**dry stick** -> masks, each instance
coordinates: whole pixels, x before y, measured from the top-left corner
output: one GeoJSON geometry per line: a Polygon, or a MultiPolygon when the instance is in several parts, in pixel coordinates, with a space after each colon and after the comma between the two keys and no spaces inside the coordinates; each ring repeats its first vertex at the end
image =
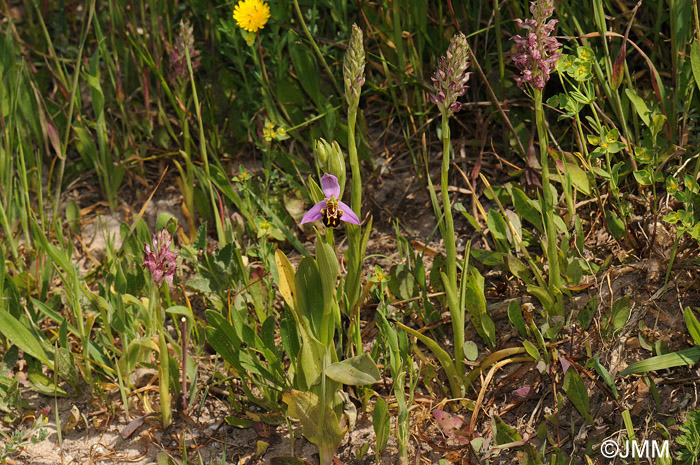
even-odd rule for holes
{"type": "Polygon", "coordinates": [[[481,406],[488,386],[496,371],[507,364],[515,362],[531,362],[535,360],[529,356],[521,356],[519,357],[514,357],[506,359],[496,363],[492,366],[482,384],[479,394],[475,403],[474,408],[470,422],[470,427],[469,431],[473,432],[476,426],[476,423],[481,406]]]}

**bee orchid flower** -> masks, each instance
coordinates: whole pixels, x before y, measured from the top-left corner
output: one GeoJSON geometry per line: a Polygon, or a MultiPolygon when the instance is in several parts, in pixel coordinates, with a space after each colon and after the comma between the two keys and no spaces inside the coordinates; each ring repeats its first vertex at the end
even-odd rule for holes
{"type": "Polygon", "coordinates": [[[314,205],[304,216],[301,221],[301,224],[315,221],[321,218],[325,227],[334,228],[339,226],[341,221],[357,225],[361,224],[357,216],[349,206],[340,200],[341,193],[339,184],[337,178],[330,174],[324,174],[321,178],[322,189],[326,198],[314,205]]]}

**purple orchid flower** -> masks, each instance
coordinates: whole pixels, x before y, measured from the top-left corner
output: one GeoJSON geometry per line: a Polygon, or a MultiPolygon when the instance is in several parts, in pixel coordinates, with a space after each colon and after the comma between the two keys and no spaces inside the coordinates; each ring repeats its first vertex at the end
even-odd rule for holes
{"type": "Polygon", "coordinates": [[[337,178],[330,174],[324,174],[321,178],[321,185],[326,199],[317,203],[305,214],[301,221],[301,224],[315,221],[321,218],[325,227],[334,228],[339,226],[341,220],[348,223],[359,225],[360,223],[359,219],[350,207],[339,199],[341,195],[340,188],[337,178]]]}
{"type": "Polygon", "coordinates": [[[169,287],[173,285],[173,278],[176,272],[177,267],[176,262],[177,254],[170,250],[170,246],[172,241],[172,237],[166,229],[163,229],[152,235],[152,244],[145,244],[143,265],[150,271],[153,280],[157,287],[160,287],[163,281],[167,282],[169,287]]]}

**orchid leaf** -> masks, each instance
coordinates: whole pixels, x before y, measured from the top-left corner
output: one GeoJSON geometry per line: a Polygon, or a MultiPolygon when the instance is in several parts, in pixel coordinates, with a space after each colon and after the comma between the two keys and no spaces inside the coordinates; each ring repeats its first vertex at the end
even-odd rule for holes
{"type": "Polygon", "coordinates": [[[524,263],[520,260],[513,256],[507,254],[506,258],[506,262],[509,270],[513,275],[521,280],[526,284],[532,284],[533,280],[531,271],[529,267],[524,263]]]}
{"type": "Polygon", "coordinates": [[[46,354],[39,339],[17,319],[11,314],[4,309],[0,309],[0,332],[11,342],[26,353],[39,360],[49,367],[53,367],[53,363],[49,359],[46,354]]]}
{"type": "Polygon", "coordinates": [[[692,71],[696,84],[700,91],[700,42],[696,39],[691,46],[690,55],[690,59],[692,71]]]}
{"type": "Polygon", "coordinates": [[[374,361],[368,353],[364,353],[360,355],[338,362],[332,364],[327,367],[325,373],[331,379],[345,385],[352,385],[356,386],[363,385],[370,385],[378,382],[381,378],[380,373],[374,361]]]}
{"type": "Polygon", "coordinates": [[[373,410],[373,425],[376,437],[376,445],[378,452],[382,452],[386,447],[389,435],[391,424],[386,401],[382,397],[378,397],[373,410]]]}
{"type": "Polygon", "coordinates": [[[480,336],[491,349],[495,346],[495,327],[493,322],[487,312],[486,300],[484,293],[484,277],[474,268],[472,268],[467,278],[465,290],[465,304],[471,315],[471,320],[480,336]]]}
{"type": "Polygon", "coordinates": [[[518,331],[523,338],[527,338],[527,333],[524,319],[522,314],[522,310],[520,306],[517,301],[510,301],[508,308],[508,316],[511,323],[518,331]]]}
{"type": "Polygon", "coordinates": [[[299,378],[296,384],[300,387],[307,389],[314,385],[318,384],[321,380],[321,376],[327,351],[325,346],[312,336],[308,336],[302,344],[299,358],[298,359],[298,367],[297,371],[299,378]]]}
{"type": "Polygon", "coordinates": [[[661,370],[678,366],[692,366],[700,361],[700,346],[696,346],[691,348],[676,352],[655,356],[629,365],[619,376],[626,376],[632,374],[640,374],[652,371],[661,370]]]}
{"type": "Polygon", "coordinates": [[[307,439],[318,447],[323,461],[322,465],[329,464],[344,435],[339,426],[339,422],[335,412],[329,405],[319,406],[319,399],[317,395],[311,392],[305,392],[292,389],[283,394],[283,402],[288,405],[287,414],[291,417],[299,419],[302,425],[303,434],[307,439]],[[320,408],[324,408],[321,416],[320,408]],[[323,424],[320,424],[322,418],[323,424]]]}
{"type": "Polygon", "coordinates": [[[435,341],[429,337],[413,329],[408,327],[397,321],[393,322],[400,328],[407,332],[421,341],[433,353],[440,363],[445,371],[454,397],[462,397],[461,378],[457,372],[452,357],[435,341]]]}
{"type": "Polygon", "coordinates": [[[323,324],[324,294],[318,290],[322,289],[322,282],[318,266],[315,260],[310,257],[305,257],[299,264],[294,279],[295,287],[297,292],[296,299],[297,310],[303,325],[306,320],[311,326],[311,332],[317,339],[321,340],[321,329],[323,324]]]}
{"type": "Polygon", "coordinates": [[[691,307],[687,307],[684,311],[684,316],[687,328],[692,338],[696,345],[700,346],[700,323],[690,308],[691,307]]]}
{"type": "Polygon", "coordinates": [[[322,318],[326,325],[325,334],[318,334],[323,342],[332,340],[335,325],[331,314],[335,297],[336,289],[336,283],[338,276],[338,263],[337,258],[333,249],[327,242],[318,237],[316,245],[316,255],[321,283],[322,284],[323,310],[322,318]]]}
{"type": "Polygon", "coordinates": [[[295,283],[294,279],[295,273],[294,269],[284,253],[281,250],[277,249],[275,253],[275,261],[277,266],[279,277],[278,287],[286,304],[292,309],[295,309],[296,291],[295,283]]]}

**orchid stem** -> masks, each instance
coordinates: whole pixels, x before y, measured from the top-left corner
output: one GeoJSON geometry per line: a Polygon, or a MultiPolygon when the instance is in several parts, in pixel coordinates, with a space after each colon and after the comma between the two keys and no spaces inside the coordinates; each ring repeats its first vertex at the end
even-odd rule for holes
{"type": "MultiPolygon", "coordinates": [[[[448,189],[448,178],[451,154],[451,144],[449,122],[449,115],[443,110],[442,115],[442,130],[443,152],[441,179],[441,193],[443,205],[443,216],[444,220],[443,239],[446,253],[447,265],[447,285],[451,287],[451,295],[456,296],[458,291],[457,282],[456,246],[455,241],[454,226],[448,189]]],[[[463,376],[464,370],[463,362],[464,326],[464,320],[459,303],[460,299],[448,299],[448,304],[451,316],[454,338],[454,347],[455,365],[458,373],[463,376]]]]}
{"type": "Polygon", "coordinates": [[[554,223],[554,216],[553,211],[554,201],[551,188],[549,171],[548,166],[548,157],[547,148],[548,144],[544,116],[542,97],[542,90],[534,89],[534,95],[536,123],[540,145],[540,162],[542,170],[542,186],[543,192],[541,204],[542,214],[544,215],[546,240],[546,252],[549,268],[549,291],[555,299],[557,303],[554,310],[555,314],[560,314],[563,310],[561,304],[561,277],[560,273],[557,243],[557,232],[554,223]]]}
{"type": "Polygon", "coordinates": [[[159,389],[161,409],[161,418],[163,429],[167,428],[172,423],[172,417],[169,387],[169,365],[167,343],[165,336],[165,316],[161,306],[158,288],[154,282],[151,286],[151,299],[154,319],[158,333],[159,353],[160,360],[158,365],[159,377],[159,389]]]}

